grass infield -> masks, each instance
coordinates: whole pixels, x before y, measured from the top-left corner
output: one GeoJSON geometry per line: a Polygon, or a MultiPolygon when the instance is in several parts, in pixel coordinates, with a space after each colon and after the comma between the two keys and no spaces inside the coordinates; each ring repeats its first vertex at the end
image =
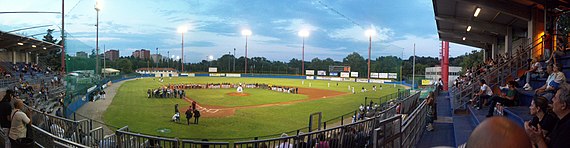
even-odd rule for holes
{"type": "MultiPolygon", "coordinates": [[[[112,103],[104,113],[103,118],[106,123],[118,127],[122,127],[128,125],[130,130],[139,133],[167,137],[174,137],[190,139],[225,139],[254,137],[281,133],[307,127],[309,115],[316,112],[323,112],[323,122],[353,111],[364,102],[364,97],[377,97],[396,92],[398,88],[390,84],[374,84],[347,82],[338,82],[338,87],[336,81],[309,80],[293,79],[242,78],[186,77],[188,78],[165,78],[163,83],[158,82],[155,78],[147,78],[125,82],[120,87],[112,103]],[[171,118],[174,112],[174,103],[183,106],[190,106],[188,102],[182,99],[171,98],[157,99],[150,99],[146,97],[146,90],[170,84],[191,83],[224,83],[222,82],[237,83],[263,83],[276,85],[300,87],[300,89],[308,87],[327,90],[331,90],[349,93],[348,86],[354,87],[357,93],[297,103],[264,107],[237,109],[234,115],[226,117],[201,117],[199,124],[186,125],[186,119],[182,116],[182,123],[171,122],[171,118]],[[373,84],[378,88],[382,85],[383,90],[371,91],[373,84]],[[363,86],[370,91],[364,92],[359,92],[363,86]],[[169,129],[171,133],[164,133],[159,131],[169,129]]],[[[233,107],[255,105],[306,99],[306,95],[296,94],[289,94],[267,90],[245,89],[251,96],[233,98],[224,94],[235,91],[235,89],[207,89],[202,90],[187,90],[187,97],[197,100],[199,104],[214,106],[222,106],[233,107]]]]}

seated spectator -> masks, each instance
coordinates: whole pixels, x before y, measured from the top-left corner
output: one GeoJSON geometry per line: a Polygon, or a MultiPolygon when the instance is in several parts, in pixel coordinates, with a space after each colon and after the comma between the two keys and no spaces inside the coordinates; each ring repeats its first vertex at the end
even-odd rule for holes
{"type": "Polygon", "coordinates": [[[516,91],[516,86],[515,86],[517,82],[513,81],[509,81],[507,87],[508,85],[508,90],[506,94],[502,94],[502,92],[498,97],[497,95],[490,98],[489,108],[487,116],[488,117],[494,116],[493,115],[494,108],[496,103],[501,103],[501,104],[506,106],[510,106],[514,105],[516,100],[515,101],[516,91]]]}
{"type": "Polygon", "coordinates": [[[483,105],[484,101],[490,98],[493,94],[492,90],[491,89],[486,83],[487,82],[483,79],[482,78],[479,82],[480,86],[480,90],[476,95],[475,93],[476,98],[478,96],[476,108],[479,110],[483,105]]]}
{"type": "Polygon", "coordinates": [[[281,133],[281,138],[283,138],[284,138],[280,144],[274,148],[293,148],[293,144],[290,144],[287,138],[285,138],[283,137],[287,137],[289,136],[285,133],[283,133],[282,135],[281,133]]]}
{"type": "Polygon", "coordinates": [[[542,129],[544,134],[547,135],[551,132],[555,125],[558,121],[558,119],[554,114],[549,106],[548,101],[546,98],[542,97],[534,97],[532,101],[530,107],[529,105],[530,113],[533,117],[531,121],[530,120],[530,125],[534,127],[538,127],[538,125],[540,125],[542,129]]]}
{"type": "Polygon", "coordinates": [[[560,70],[561,66],[560,64],[553,64],[555,65],[551,65],[547,66],[547,70],[550,74],[546,80],[546,84],[539,88],[535,90],[535,94],[539,96],[542,96],[546,98],[551,102],[554,95],[556,91],[562,83],[566,83],[566,79],[564,73],[563,74],[560,70]]]}
{"type": "Polygon", "coordinates": [[[531,77],[534,78],[539,77],[541,73],[543,73],[542,67],[539,61],[538,62],[538,58],[535,57],[531,62],[532,63],[531,68],[527,71],[525,72],[526,78],[526,84],[522,87],[526,90],[532,90],[532,88],[529,83],[530,83],[531,77]]]}
{"type": "Polygon", "coordinates": [[[552,108],[555,115],[560,119],[550,133],[546,137],[544,134],[542,128],[540,124],[536,127],[531,126],[529,122],[525,122],[525,129],[527,134],[535,145],[539,148],[544,148],[548,147],[553,148],[557,148],[568,147],[570,144],[570,89],[568,84],[563,84],[560,88],[556,93],[552,100],[552,108]]]}

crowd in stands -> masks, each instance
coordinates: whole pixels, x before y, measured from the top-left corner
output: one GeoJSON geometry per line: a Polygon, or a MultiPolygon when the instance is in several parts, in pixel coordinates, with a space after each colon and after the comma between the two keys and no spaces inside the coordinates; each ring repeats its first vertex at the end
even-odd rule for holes
{"type": "MultiPolygon", "coordinates": [[[[506,86],[501,86],[500,82],[492,81],[496,84],[491,84],[483,78],[492,71],[500,66],[512,66],[507,64],[511,64],[514,62],[509,62],[512,58],[502,55],[495,60],[488,59],[483,63],[466,70],[465,74],[454,81],[453,88],[461,90],[478,81],[479,85],[478,93],[474,93],[473,97],[470,101],[476,109],[480,109],[485,106],[489,106],[487,117],[493,116],[496,108],[500,110],[503,106],[515,106],[520,105],[521,97],[527,97],[532,98],[529,108],[533,119],[525,123],[524,127],[526,132],[532,143],[532,146],[539,147],[568,147],[570,143],[570,104],[570,86],[565,75],[562,71],[563,65],[556,62],[557,55],[552,55],[546,60],[541,62],[540,58],[534,58],[529,61],[529,66],[522,76],[516,76],[511,80],[506,82],[506,86]],[[539,83],[544,84],[536,89],[530,86],[533,84],[539,83]],[[518,87],[522,84],[522,88],[518,87]]],[[[487,78],[497,77],[499,76],[488,76],[487,78]]]]}

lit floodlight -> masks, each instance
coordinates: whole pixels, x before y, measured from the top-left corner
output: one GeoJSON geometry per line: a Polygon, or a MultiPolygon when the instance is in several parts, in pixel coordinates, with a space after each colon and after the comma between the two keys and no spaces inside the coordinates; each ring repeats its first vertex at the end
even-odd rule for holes
{"type": "Polygon", "coordinates": [[[462,40],[466,40],[466,37],[463,37],[462,40]]]}
{"type": "Polygon", "coordinates": [[[17,43],[17,44],[21,46],[25,44],[22,43],[21,42],[17,43]]]}
{"type": "Polygon", "coordinates": [[[252,31],[248,29],[245,29],[241,31],[242,35],[247,36],[251,35],[252,33],[252,31]]]}
{"type": "Polygon", "coordinates": [[[35,48],[36,48],[36,45],[33,45],[30,47],[35,48]]]}
{"type": "Polygon", "coordinates": [[[102,3],[101,0],[96,0],[95,9],[96,11],[100,11],[102,7],[102,3]]]}
{"type": "Polygon", "coordinates": [[[302,30],[298,32],[298,35],[301,37],[308,37],[310,33],[308,33],[310,32],[306,30],[302,30]]]}
{"type": "Polygon", "coordinates": [[[471,30],[471,26],[468,26],[467,28],[467,32],[469,32],[471,30]]]}
{"type": "Polygon", "coordinates": [[[180,26],[179,28],[178,26],[177,32],[180,33],[184,33],[188,31],[188,27],[186,26],[180,26]]]}
{"type": "Polygon", "coordinates": [[[212,61],[214,59],[213,55],[209,55],[208,58],[208,60],[212,61]]]}
{"type": "Polygon", "coordinates": [[[369,29],[365,31],[366,36],[367,36],[371,37],[376,35],[376,34],[375,30],[369,29]]]}

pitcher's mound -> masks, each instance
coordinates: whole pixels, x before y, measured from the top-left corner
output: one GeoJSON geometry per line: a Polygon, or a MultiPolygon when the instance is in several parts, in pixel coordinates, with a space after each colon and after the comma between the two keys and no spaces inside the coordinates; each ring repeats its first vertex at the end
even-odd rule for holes
{"type": "Polygon", "coordinates": [[[248,96],[251,94],[245,93],[231,92],[232,93],[227,93],[227,95],[232,96],[248,96]]]}

